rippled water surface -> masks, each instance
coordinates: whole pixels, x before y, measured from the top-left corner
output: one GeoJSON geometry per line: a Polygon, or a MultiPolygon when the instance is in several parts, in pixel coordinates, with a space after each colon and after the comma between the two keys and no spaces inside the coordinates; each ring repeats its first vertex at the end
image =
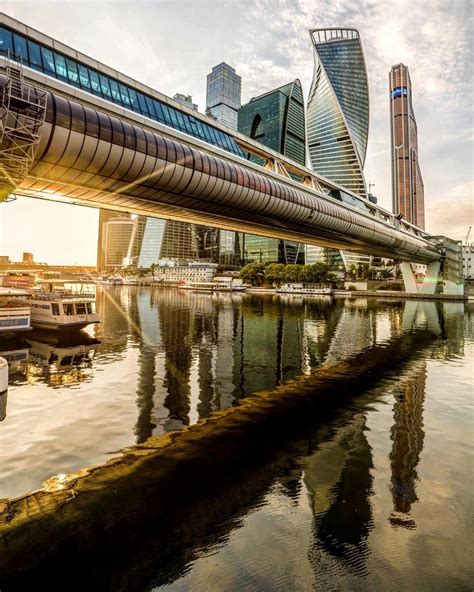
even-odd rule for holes
{"type": "MultiPolygon", "coordinates": [[[[407,359],[392,372],[372,371],[362,390],[334,405],[331,413],[312,412],[299,423],[288,423],[288,431],[259,461],[240,466],[231,487],[220,482],[220,474],[194,504],[190,519],[176,516],[176,527],[142,567],[117,565],[112,590],[472,590],[473,392],[472,357],[474,348],[471,310],[463,303],[377,301],[357,298],[333,301],[275,296],[193,294],[187,291],[124,287],[99,289],[98,304],[103,323],[71,339],[43,333],[29,334],[24,341],[0,342],[0,354],[11,360],[9,396],[0,400],[0,497],[11,498],[38,488],[46,478],[106,461],[123,448],[193,423],[215,412],[238,404],[239,399],[287,383],[296,390],[319,369],[346,360],[343,372],[350,374],[355,354],[370,356],[408,331],[422,330],[431,336],[415,352],[402,352],[407,359]]],[[[143,533],[140,543],[146,548],[150,534],[143,533]]]]}

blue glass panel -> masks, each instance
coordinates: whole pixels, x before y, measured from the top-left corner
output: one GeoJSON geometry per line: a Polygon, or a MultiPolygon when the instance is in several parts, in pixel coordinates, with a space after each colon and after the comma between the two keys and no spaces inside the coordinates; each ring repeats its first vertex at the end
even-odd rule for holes
{"type": "Polygon", "coordinates": [[[9,50],[12,54],[13,52],[13,42],[12,33],[8,30],[2,27],[0,27],[0,50],[6,51],[9,50]]]}
{"type": "Polygon", "coordinates": [[[94,94],[102,95],[102,91],[99,76],[95,71],[91,70],[89,70],[89,74],[92,90],[94,94]]]}
{"type": "Polygon", "coordinates": [[[163,123],[164,121],[165,123],[165,119],[161,103],[159,101],[155,100],[153,101],[155,110],[158,120],[159,121],[163,123]]]}
{"type": "Polygon", "coordinates": [[[14,52],[17,57],[21,56],[23,62],[27,65],[29,64],[27,46],[26,39],[19,35],[15,34],[13,35],[14,41],[14,52]]]}
{"type": "Polygon", "coordinates": [[[187,132],[187,131],[183,115],[180,111],[176,110],[172,109],[175,113],[178,120],[178,124],[179,128],[180,129],[185,132],[187,132]]]}
{"type": "Polygon", "coordinates": [[[193,134],[195,133],[191,125],[190,121],[190,117],[186,114],[183,113],[181,114],[183,119],[186,132],[187,133],[191,135],[195,135],[193,134]]]}
{"type": "Polygon", "coordinates": [[[109,83],[112,95],[113,101],[122,104],[122,99],[121,99],[119,87],[117,82],[112,79],[109,79],[109,83]]]}
{"type": "Polygon", "coordinates": [[[56,53],[54,54],[56,69],[56,73],[57,75],[61,80],[68,81],[68,77],[67,73],[66,62],[65,57],[61,55],[56,53]]]}
{"type": "Polygon", "coordinates": [[[32,41],[28,40],[28,49],[30,66],[36,70],[43,71],[42,63],[40,46],[32,41]]]}
{"type": "Polygon", "coordinates": [[[121,101],[126,107],[130,107],[131,106],[131,102],[128,93],[127,87],[120,83],[118,84],[119,88],[121,101]]]}
{"type": "Polygon", "coordinates": [[[77,67],[77,64],[73,61],[69,59],[66,58],[66,62],[69,80],[71,84],[75,86],[79,86],[79,75],[77,67]]]}
{"type": "Polygon", "coordinates": [[[55,65],[54,60],[54,56],[52,51],[44,47],[41,48],[42,56],[43,66],[45,73],[55,75],[56,73],[55,65]]]}
{"type": "Polygon", "coordinates": [[[138,101],[140,109],[140,110],[145,116],[149,116],[149,114],[145,97],[142,93],[138,92],[137,93],[138,101]]]}
{"type": "Polygon", "coordinates": [[[209,126],[207,130],[211,138],[211,141],[213,145],[217,145],[218,144],[217,137],[216,138],[215,132],[213,128],[209,126]]]}
{"type": "Polygon", "coordinates": [[[167,125],[172,126],[173,126],[173,124],[171,118],[169,109],[167,105],[163,104],[161,104],[164,117],[164,121],[167,125]]]}
{"type": "Polygon", "coordinates": [[[206,141],[208,141],[208,139],[204,131],[204,125],[198,120],[196,120],[196,124],[198,131],[198,137],[203,140],[206,141]]]}
{"type": "Polygon", "coordinates": [[[149,114],[150,117],[154,119],[157,119],[154,108],[152,99],[150,98],[151,97],[145,96],[147,107],[149,114]]]}
{"type": "Polygon", "coordinates": [[[100,84],[103,96],[110,99],[112,96],[109,84],[108,78],[105,76],[101,74],[99,74],[100,84]]]}
{"type": "Polygon", "coordinates": [[[90,82],[88,69],[84,66],[80,65],[78,66],[79,74],[79,78],[81,86],[86,89],[89,90],[91,89],[91,82],[90,82]]]}
{"type": "Polygon", "coordinates": [[[178,119],[177,121],[176,112],[170,107],[168,107],[168,108],[172,123],[172,126],[175,128],[179,128],[178,119]]]}
{"type": "Polygon", "coordinates": [[[132,109],[136,112],[140,113],[140,107],[139,107],[137,94],[134,89],[128,88],[128,92],[132,109]]]}

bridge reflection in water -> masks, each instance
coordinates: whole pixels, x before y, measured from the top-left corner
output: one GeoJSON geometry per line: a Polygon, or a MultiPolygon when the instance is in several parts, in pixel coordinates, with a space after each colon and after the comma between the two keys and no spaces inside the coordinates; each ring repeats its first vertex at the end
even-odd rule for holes
{"type": "Polygon", "coordinates": [[[359,578],[368,573],[369,537],[376,524],[373,515],[373,453],[367,437],[367,417],[373,403],[393,395],[393,425],[391,429],[390,490],[394,501],[390,524],[417,528],[409,512],[417,499],[417,468],[423,449],[423,407],[427,357],[445,358],[462,353],[464,318],[463,304],[443,310],[432,302],[407,311],[403,303],[356,300],[330,306],[320,302],[232,296],[217,300],[211,296],[182,294],[172,291],[123,290],[103,292],[100,301],[105,326],[97,329],[101,356],[124,355],[132,340],[138,349],[139,372],[136,390],[137,416],[134,432],[138,446],[125,456],[125,468],[120,463],[71,480],[71,490],[51,487],[26,502],[29,514],[24,514],[24,501],[9,502],[0,517],[1,544],[0,573],[11,590],[49,579],[52,572],[71,573],[79,561],[81,569],[70,584],[73,590],[93,581],[103,589],[140,590],[176,582],[197,558],[224,544],[275,488],[296,503],[304,490],[313,516],[311,541],[307,552],[316,582],[334,561],[339,571],[352,570],[359,578]],[[151,437],[194,422],[259,390],[269,389],[280,388],[236,408],[173,438],[151,437]],[[128,314],[120,315],[118,303],[128,314]]]}

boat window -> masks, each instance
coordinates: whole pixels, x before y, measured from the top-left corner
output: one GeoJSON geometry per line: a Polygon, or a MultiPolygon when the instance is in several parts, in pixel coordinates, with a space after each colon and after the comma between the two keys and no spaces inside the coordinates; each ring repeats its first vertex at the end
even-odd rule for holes
{"type": "Polygon", "coordinates": [[[75,314],[74,308],[74,304],[72,303],[64,303],[63,306],[64,314],[70,316],[75,314]]]}
{"type": "Polygon", "coordinates": [[[86,302],[87,314],[95,314],[96,310],[95,306],[95,302],[88,302],[87,304],[86,302]]]}
{"type": "Polygon", "coordinates": [[[52,314],[56,316],[59,316],[60,314],[59,308],[59,304],[55,303],[53,303],[51,304],[52,310],[52,314]]]}
{"type": "Polygon", "coordinates": [[[76,314],[81,315],[86,314],[86,303],[76,303],[76,314]]]}

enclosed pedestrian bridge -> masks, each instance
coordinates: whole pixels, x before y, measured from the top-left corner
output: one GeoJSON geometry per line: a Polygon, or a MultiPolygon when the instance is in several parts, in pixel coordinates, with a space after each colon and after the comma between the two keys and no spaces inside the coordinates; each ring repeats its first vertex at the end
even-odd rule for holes
{"type": "Polygon", "coordinates": [[[0,15],[0,39],[3,54],[0,58],[0,201],[14,194],[117,210],[281,238],[426,264],[439,261],[444,253],[439,241],[385,210],[252,140],[218,123],[4,15],[0,15]]]}

